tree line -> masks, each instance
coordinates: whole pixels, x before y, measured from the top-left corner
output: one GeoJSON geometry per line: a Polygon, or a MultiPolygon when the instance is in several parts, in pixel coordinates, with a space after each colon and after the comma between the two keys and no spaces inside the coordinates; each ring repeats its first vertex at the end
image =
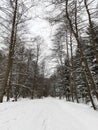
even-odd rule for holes
{"type": "Polygon", "coordinates": [[[98,34],[97,36],[98,27],[97,14],[98,16],[97,2],[95,7],[92,5],[97,1],[93,0],[59,0],[55,0],[51,3],[54,4],[54,14],[58,7],[59,11],[60,9],[59,13],[53,15],[49,18],[49,22],[55,25],[56,24],[58,25],[55,33],[53,39],[53,47],[52,52],[53,50],[52,58],[55,59],[55,60],[57,64],[57,68],[55,72],[52,76],[53,82],[53,88],[51,89],[55,89],[55,93],[52,94],[55,95],[59,95],[61,99],[61,97],[65,96],[67,100],[72,101],[77,101],[77,103],[81,102],[82,101],[86,103],[91,102],[94,109],[96,109],[96,106],[94,102],[94,99],[98,100],[98,34]]]}
{"type": "Polygon", "coordinates": [[[30,9],[36,6],[36,1],[31,1],[31,3],[27,0],[26,1],[18,0],[7,0],[3,1],[3,0],[2,1],[0,5],[0,14],[1,14],[0,18],[1,24],[0,22],[1,33],[0,37],[1,41],[1,44],[5,44],[6,48],[2,49],[0,53],[0,102],[4,102],[3,101],[4,96],[6,96],[8,102],[12,96],[16,102],[19,97],[21,97],[25,98],[26,97],[35,98],[40,98],[44,95],[45,96],[47,96],[48,90],[48,86],[47,82],[49,82],[47,78],[45,76],[45,56],[42,61],[42,44],[44,41],[43,37],[38,36],[30,38],[29,38],[30,33],[28,28],[28,24],[31,19],[30,14],[30,9]]]}
{"type": "Polygon", "coordinates": [[[98,100],[98,34],[97,36],[98,30],[98,23],[97,19],[98,15],[98,7],[96,2],[96,8],[94,5],[95,0],[50,0],[49,3],[54,9],[47,12],[48,16],[44,18],[49,21],[51,25],[56,25],[56,29],[52,39],[53,43],[51,49],[52,55],[51,53],[50,59],[54,61],[56,65],[54,71],[48,79],[45,75],[45,56],[43,59],[41,53],[43,51],[42,44],[44,42],[43,38],[39,36],[28,39],[29,32],[27,23],[30,19],[29,14],[30,9],[36,5],[36,2],[32,1],[28,3],[28,1],[14,0],[5,0],[5,6],[1,3],[0,12],[1,13],[0,20],[0,39],[1,43],[5,43],[7,47],[6,52],[8,53],[4,54],[1,50],[0,57],[0,102],[2,102],[5,94],[8,102],[12,96],[17,102],[17,98],[21,97],[39,98],[49,96],[64,98],[69,101],[78,102],[76,103],[83,102],[87,103],[90,102],[95,110],[96,106],[94,102],[94,99],[98,100]],[[30,42],[33,45],[29,48],[24,46],[30,42]]]}

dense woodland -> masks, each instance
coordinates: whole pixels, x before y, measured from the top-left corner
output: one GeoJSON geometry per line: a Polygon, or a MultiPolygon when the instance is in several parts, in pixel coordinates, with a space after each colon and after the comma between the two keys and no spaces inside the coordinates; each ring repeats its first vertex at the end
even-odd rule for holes
{"type": "MultiPolygon", "coordinates": [[[[43,56],[42,53],[44,48],[43,46],[44,38],[40,36],[30,38],[29,34],[30,36],[28,25],[31,19],[30,15],[32,7],[36,6],[38,1],[30,0],[1,0],[0,7],[0,44],[3,44],[7,47],[0,49],[0,102],[4,102],[3,101],[4,96],[6,96],[8,102],[10,98],[14,98],[13,102],[18,100],[17,99],[21,97],[25,98],[28,97],[32,99],[36,98],[40,98],[49,96],[62,98],[66,98],[67,101],[78,102],[76,103],[82,102],[87,103],[91,102],[94,109],[96,109],[96,105],[94,102],[95,99],[98,100],[98,7],[97,2],[95,5],[95,0],[49,0],[47,6],[52,6],[51,10],[46,11],[47,15],[44,19],[48,21],[51,26],[56,26],[54,33],[51,40],[52,41],[51,54],[47,57],[43,56]],[[45,76],[46,70],[46,63],[45,63],[48,58],[51,60],[52,64],[56,64],[55,65],[53,73],[49,76],[45,76]],[[30,41],[32,47],[26,47],[30,41]]],[[[44,0],[39,1],[46,3],[48,2],[44,0]]]]}

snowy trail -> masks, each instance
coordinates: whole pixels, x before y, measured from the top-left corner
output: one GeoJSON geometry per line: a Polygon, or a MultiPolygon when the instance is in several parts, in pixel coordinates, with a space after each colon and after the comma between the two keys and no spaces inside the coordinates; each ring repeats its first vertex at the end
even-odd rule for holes
{"type": "Polygon", "coordinates": [[[0,104],[0,130],[97,130],[98,128],[98,112],[91,110],[88,106],[81,104],[72,103],[58,100],[57,99],[47,98],[48,99],[32,100],[25,100],[14,103],[6,103],[0,104]]]}

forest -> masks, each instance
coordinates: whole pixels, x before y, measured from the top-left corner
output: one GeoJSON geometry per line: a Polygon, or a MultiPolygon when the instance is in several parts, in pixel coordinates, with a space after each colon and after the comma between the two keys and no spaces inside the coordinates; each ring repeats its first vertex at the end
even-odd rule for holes
{"type": "MultiPolygon", "coordinates": [[[[0,103],[4,102],[3,101],[4,97],[6,97],[6,101],[10,101],[11,98],[13,101],[17,101],[20,97],[23,98],[39,99],[45,97],[51,96],[52,97],[59,97],[60,99],[64,98],[68,101],[87,104],[91,103],[95,111],[98,107],[94,101],[96,100],[98,103],[98,1],[94,0],[1,0],[0,3],[0,103]],[[53,31],[52,36],[50,39],[52,44],[49,50],[47,47],[49,43],[45,43],[44,37],[39,35],[35,35],[31,34],[30,29],[31,27],[33,31],[33,28],[30,24],[33,20],[34,11],[32,11],[34,7],[38,8],[41,3],[45,6],[44,10],[45,14],[42,19],[50,24],[50,28],[54,28],[53,31]],[[42,52],[46,49],[46,53],[42,52]],[[51,62],[51,65],[48,64],[51,62]]],[[[40,17],[41,16],[35,16],[40,17]]]]}

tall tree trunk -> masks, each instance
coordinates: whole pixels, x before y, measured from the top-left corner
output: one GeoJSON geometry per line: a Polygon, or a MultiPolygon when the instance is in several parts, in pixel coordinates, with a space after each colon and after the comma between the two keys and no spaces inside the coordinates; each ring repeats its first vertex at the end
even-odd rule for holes
{"type": "Polygon", "coordinates": [[[73,89],[74,91],[74,86],[72,76],[72,70],[73,72],[72,63],[72,35],[70,33],[70,48],[71,54],[71,58],[69,59],[71,59],[70,63],[71,61],[70,65],[71,63],[70,68],[70,80],[71,84],[70,82],[71,88],[72,100],[74,103],[74,96],[73,91],[74,93],[73,89]]]}
{"type": "MultiPolygon", "coordinates": [[[[77,42],[79,50],[80,50],[80,53],[82,61],[84,64],[87,72],[88,72],[90,80],[91,80],[92,86],[96,96],[96,97],[98,101],[98,94],[95,82],[94,81],[93,77],[90,70],[87,60],[83,52],[80,40],[79,39],[77,32],[74,31],[76,30],[74,30],[72,22],[69,16],[68,9],[68,0],[66,0],[66,16],[69,22],[70,28],[77,42]]],[[[78,31],[78,30],[77,29],[77,31],[78,31]]]]}
{"type": "Polygon", "coordinates": [[[11,69],[10,74],[8,83],[7,90],[7,101],[11,100],[10,99],[11,91],[12,86],[11,82],[12,78],[12,71],[11,69]]]}
{"type": "Polygon", "coordinates": [[[15,3],[14,11],[13,18],[12,27],[11,36],[9,50],[8,61],[6,70],[3,82],[2,81],[1,93],[0,98],[0,102],[3,102],[3,98],[5,93],[5,88],[6,90],[7,83],[11,68],[12,68],[13,63],[13,59],[15,44],[15,39],[16,41],[15,36],[15,32],[16,22],[17,10],[17,6],[18,0],[16,0],[15,3]]]}
{"type": "Polygon", "coordinates": [[[69,69],[68,67],[69,71],[69,76],[70,80],[69,78],[70,82],[69,80],[70,84],[70,88],[72,101],[74,102],[73,91],[73,87],[71,75],[71,67],[70,62],[69,53],[68,40],[68,32],[66,28],[66,45],[67,53],[68,65],[69,69]]]}
{"type": "Polygon", "coordinates": [[[83,69],[83,79],[86,85],[88,92],[88,94],[90,98],[90,100],[95,111],[96,109],[96,108],[92,97],[90,88],[87,78],[85,71],[83,69]]]}
{"type": "Polygon", "coordinates": [[[73,59],[73,54],[72,41],[72,35],[70,31],[70,42],[71,56],[71,72],[73,84],[73,88],[75,91],[75,97],[78,104],[79,102],[77,92],[77,88],[75,80],[76,77],[74,68],[73,59]]]}

